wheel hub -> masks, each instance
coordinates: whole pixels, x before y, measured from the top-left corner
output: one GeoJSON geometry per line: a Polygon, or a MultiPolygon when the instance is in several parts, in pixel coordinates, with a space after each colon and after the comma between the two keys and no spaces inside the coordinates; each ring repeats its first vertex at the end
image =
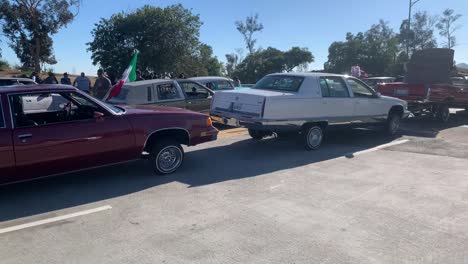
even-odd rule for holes
{"type": "Polygon", "coordinates": [[[181,161],[181,156],[180,150],[176,147],[172,146],[168,146],[162,150],[161,151],[156,161],[159,168],[164,171],[171,171],[177,168],[179,165],[181,161]]]}

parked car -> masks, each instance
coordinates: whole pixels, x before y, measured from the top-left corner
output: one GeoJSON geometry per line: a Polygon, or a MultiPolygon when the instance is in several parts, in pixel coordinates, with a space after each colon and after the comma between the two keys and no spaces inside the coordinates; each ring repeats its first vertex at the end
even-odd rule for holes
{"type": "Polygon", "coordinates": [[[372,88],[374,89],[380,84],[392,83],[396,81],[394,80],[397,78],[391,77],[369,77],[371,78],[367,78],[363,79],[364,82],[372,88]]]}
{"type": "Polygon", "coordinates": [[[204,113],[209,113],[212,96],[214,92],[206,87],[194,81],[182,79],[181,80],[161,79],[155,79],[153,80],[148,80],[126,83],[123,87],[119,95],[109,100],[109,103],[119,105],[117,104],[136,105],[153,105],[177,107],[204,113]]]}
{"type": "Polygon", "coordinates": [[[322,142],[325,128],[334,125],[355,125],[362,126],[372,124],[385,124],[386,132],[391,135],[395,135],[399,129],[401,119],[408,117],[407,104],[403,100],[382,96],[358,79],[349,76],[321,73],[281,73],[268,75],[259,81],[252,89],[240,91],[226,91],[214,95],[211,111],[211,115],[222,119],[225,124],[242,126],[247,128],[251,137],[258,140],[274,133],[279,134],[294,132],[300,132],[306,149],[311,150],[318,149],[322,142]]]}
{"type": "Polygon", "coordinates": [[[0,86],[4,86],[19,85],[31,85],[38,84],[31,79],[25,78],[17,78],[11,77],[13,78],[0,78],[0,86]]]}
{"type": "Polygon", "coordinates": [[[417,115],[428,115],[437,119],[442,122],[448,122],[450,117],[450,112],[449,108],[463,108],[468,109],[468,84],[457,78],[451,77],[453,65],[454,51],[450,49],[427,49],[414,53],[410,61],[407,66],[407,73],[405,77],[405,83],[390,83],[378,85],[377,90],[382,94],[399,98],[408,102],[410,111],[417,115]]]}
{"type": "Polygon", "coordinates": [[[225,78],[225,77],[210,76],[206,76],[204,77],[197,77],[189,78],[189,80],[192,80],[201,84],[214,91],[233,90],[235,89],[232,79],[225,78]]]}
{"type": "Polygon", "coordinates": [[[169,174],[174,172],[181,166],[184,156],[182,145],[192,146],[206,142],[216,140],[218,131],[212,125],[210,117],[204,114],[188,111],[183,109],[152,106],[113,106],[102,102],[70,86],[54,85],[40,85],[31,87],[21,86],[0,89],[0,184],[15,182],[129,161],[144,158],[149,160],[150,165],[156,174],[169,174]]]}

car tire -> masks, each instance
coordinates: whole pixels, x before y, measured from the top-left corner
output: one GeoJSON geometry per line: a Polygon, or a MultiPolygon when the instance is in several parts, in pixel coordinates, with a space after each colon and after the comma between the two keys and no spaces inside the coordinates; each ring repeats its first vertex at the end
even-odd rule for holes
{"type": "Polygon", "coordinates": [[[251,137],[255,140],[261,140],[268,135],[266,132],[258,130],[252,129],[248,129],[248,132],[251,137]]]}
{"type": "Polygon", "coordinates": [[[447,123],[450,119],[450,110],[448,106],[444,105],[440,106],[439,105],[436,116],[438,121],[443,123],[447,123]]]}
{"type": "Polygon", "coordinates": [[[323,128],[318,125],[311,125],[304,128],[302,133],[304,145],[305,149],[310,151],[311,150],[315,150],[319,149],[323,141],[324,133],[323,128]]]}
{"type": "Polygon", "coordinates": [[[396,113],[390,113],[387,119],[385,131],[387,135],[392,136],[394,136],[398,134],[400,127],[402,118],[400,114],[396,113]]]}
{"type": "Polygon", "coordinates": [[[180,144],[176,141],[171,139],[164,139],[160,142],[156,143],[153,147],[149,157],[154,173],[158,175],[165,175],[173,173],[182,165],[184,157],[184,151],[180,144]]]}

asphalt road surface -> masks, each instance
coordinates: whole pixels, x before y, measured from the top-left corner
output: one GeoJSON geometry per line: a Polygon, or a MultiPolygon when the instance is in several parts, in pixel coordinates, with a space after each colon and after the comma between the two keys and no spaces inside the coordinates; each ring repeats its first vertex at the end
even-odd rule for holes
{"type": "Polygon", "coordinates": [[[314,152],[304,151],[294,138],[271,138],[256,142],[250,139],[242,128],[222,130],[218,141],[187,149],[185,165],[175,175],[155,178],[143,161],[31,182],[0,187],[0,263],[204,263],[445,263],[468,263],[468,116],[455,115],[451,123],[443,125],[423,120],[412,120],[405,123],[402,137],[389,139],[372,130],[330,131],[322,148],[314,152]]]}

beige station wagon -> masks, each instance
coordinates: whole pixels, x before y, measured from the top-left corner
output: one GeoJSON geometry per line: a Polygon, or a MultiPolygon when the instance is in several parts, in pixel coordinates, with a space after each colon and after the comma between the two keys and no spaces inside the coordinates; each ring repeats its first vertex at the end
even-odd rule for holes
{"type": "Polygon", "coordinates": [[[118,96],[111,99],[109,102],[113,104],[142,105],[157,105],[183,108],[194,111],[208,113],[210,109],[211,100],[214,92],[202,85],[194,81],[182,79],[178,80],[164,79],[154,79],[127,83],[123,86],[122,90],[118,96]]]}

